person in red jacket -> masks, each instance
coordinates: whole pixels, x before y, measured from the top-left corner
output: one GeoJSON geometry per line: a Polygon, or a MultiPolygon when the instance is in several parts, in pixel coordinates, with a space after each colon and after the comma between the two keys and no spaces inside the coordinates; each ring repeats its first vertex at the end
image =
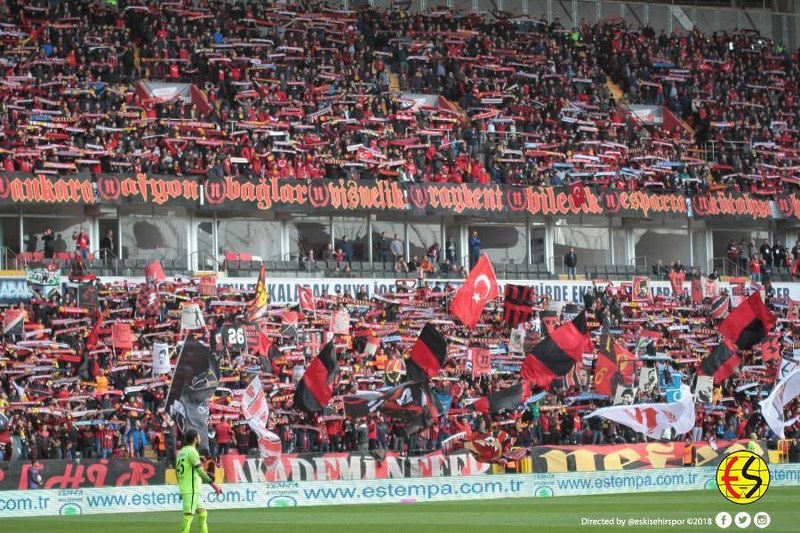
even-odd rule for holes
{"type": "Polygon", "coordinates": [[[88,233],[87,233],[82,226],[79,231],[73,235],[76,245],[76,249],[80,254],[84,261],[88,259],[88,255],[90,250],[90,241],[88,233]]]}
{"type": "Polygon", "coordinates": [[[230,425],[227,420],[224,419],[215,426],[216,438],[220,456],[227,454],[229,452],[231,443],[233,440],[233,433],[230,425]]]}
{"type": "Polygon", "coordinates": [[[375,419],[371,418],[368,423],[368,436],[369,450],[373,450],[377,448],[377,424],[375,419]]]}

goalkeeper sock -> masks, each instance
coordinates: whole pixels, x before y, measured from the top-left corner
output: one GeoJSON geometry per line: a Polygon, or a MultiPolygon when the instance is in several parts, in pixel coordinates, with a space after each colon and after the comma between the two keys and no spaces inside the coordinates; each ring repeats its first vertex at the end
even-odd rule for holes
{"type": "Polygon", "coordinates": [[[207,520],[207,511],[203,511],[203,512],[198,514],[199,518],[200,529],[201,533],[208,533],[207,520]]]}
{"type": "Polygon", "coordinates": [[[191,526],[194,516],[192,515],[183,515],[182,523],[181,528],[181,533],[189,533],[191,528],[191,526]]]}

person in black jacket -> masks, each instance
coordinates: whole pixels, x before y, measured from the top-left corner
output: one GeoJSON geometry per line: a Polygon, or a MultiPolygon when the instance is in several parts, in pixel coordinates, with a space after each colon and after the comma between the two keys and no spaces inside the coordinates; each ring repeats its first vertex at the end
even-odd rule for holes
{"type": "Polygon", "coordinates": [[[567,272],[569,280],[575,280],[576,278],[577,255],[575,253],[574,248],[570,248],[570,250],[564,257],[564,264],[567,268],[567,272]]]}
{"type": "Polygon", "coordinates": [[[42,240],[44,244],[44,257],[50,259],[54,258],[55,248],[55,237],[52,228],[47,227],[42,235],[42,240]]]}

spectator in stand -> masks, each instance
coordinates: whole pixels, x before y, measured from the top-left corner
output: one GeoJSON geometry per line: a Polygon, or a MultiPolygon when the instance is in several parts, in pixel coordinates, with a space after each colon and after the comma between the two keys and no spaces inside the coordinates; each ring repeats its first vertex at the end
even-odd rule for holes
{"type": "Polygon", "coordinates": [[[348,236],[344,236],[340,244],[340,247],[344,257],[344,261],[348,262],[348,263],[352,261],[353,254],[353,250],[351,242],[349,240],[348,236]]]}
{"type": "Polygon", "coordinates": [[[469,246],[469,255],[470,269],[472,269],[475,265],[479,259],[481,254],[481,242],[477,231],[473,231],[469,238],[468,244],[469,246]]]}
{"type": "Polygon", "coordinates": [[[113,230],[109,229],[106,234],[100,242],[99,253],[100,251],[100,257],[107,266],[117,257],[115,250],[115,240],[113,234],[113,230]]]}
{"type": "Polygon", "coordinates": [[[405,254],[404,253],[403,241],[399,237],[398,235],[395,235],[391,243],[390,248],[391,253],[393,258],[395,262],[399,259],[403,258],[405,254]]]}
{"type": "Polygon", "coordinates": [[[108,378],[105,374],[105,370],[101,368],[98,374],[95,378],[96,389],[96,393],[102,394],[109,390],[109,382],[108,378]]]}
{"type": "Polygon", "coordinates": [[[73,233],[73,238],[76,244],[76,249],[84,261],[88,259],[88,257],[90,250],[90,241],[89,236],[82,226],[81,226],[78,232],[73,233]]]}
{"type": "Polygon", "coordinates": [[[220,457],[227,454],[230,450],[231,444],[233,441],[233,433],[229,422],[224,418],[214,427],[216,434],[216,441],[218,448],[218,454],[220,457]]]}
{"type": "Polygon", "coordinates": [[[438,264],[440,252],[440,248],[439,243],[435,242],[427,249],[427,257],[432,264],[438,264]]]}
{"type": "Polygon", "coordinates": [[[306,257],[304,263],[304,268],[307,270],[314,270],[318,267],[316,266],[317,260],[314,253],[313,249],[309,249],[306,257]]]}
{"type": "Polygon", "coordinates": [[[577,256],[573,248],[571,247],[568,253],[564,257],[564,264],[567,269],[568,279],[575,280],[576,278],[577,256]]]}
{"type": "Polygon", "coordinates": [[[739,262],[739,248],[735,240],[735,239],[730,242],[726,248],[726,254],[729,264],[726,264],[726,268],[725,270],[727,274],[732,275],[735,273],[734,270],[738,266],[739,262]]]}
{"type": "Polygon", "coordinates": [[[144,457],[144,451],[148,444],[148,439],[145,432],[141,427],[141,420],[136,420],[133,426],[130,430],[126,438],[126,442],[133,456],[138,457],[144,457]]]}
{"type": "Polygon", "coordinates": [[[345,261],[345,255],[342,249],[340,248],[336,248],[336,249],[333,253],[333,260],[337,262],[337,263],[341,263],[345,261]]]}
{"type": "Polygon", "coordinates": [[[37,490],[43,488],[43,481],[39,464],[34,460],[32,460],[29,468],[27,477],[28,479],[28,483],[27,490],[37,490]]]}
{"type": "Polygon", "coordinates": [[[772,268],[774,265],[774,249],[770,244],[768,239],[765,239],[759,249],[759,253],[764,262],[767,267],[772,268]]]}
{"type": "Polygon", "coordinates": [[[453,237],[448,237],[446,248],[446,259],[449,265],[453,266],[457,265],[457,250],[455,242],[453,237]]]}
{"type": "Polygon", "coordinates": [[[330,266],[331,263],[334,262],[334,253],[332,244],[328,243],[325,247],[322,253],[322,260],[326,262],[330,266]]]}
{"type": "Polygon", "coordinates": [[[395,262],[394,268],[394,272],[398,274],[402,274],[409,273],[410,269],[404,258],[402,256],[397,258],[395,262]]]}
{"type": "Polygon", "coordinates": [[[762,272],[761,270],[762,266],[762,262],[758,254],[751,258],[749,268],[751,280],[756,283],[761,283],[761,276],[762,272]]]}
{"type": "Polygon", "coordinates": [[[786,249],[780,240],[777,240],[774,245],[772,250],[773,260],[774,267],[777,272],[784,272],[787,268],[787,253],[786,249]]]}
{"type": "Polygon", "coordinates": [[[46,228],[42,235],[42,240],[44,244],[44,257],[48,259],[52,259],[55,254],[55,237],[51,228],[46,228]]]}
{"type": "Polygon", "coordinates": [[[106,459],[111,457],[114,449],[115,431],[104,424],[101,423],[96,434],[96,438],[99,443],[98,455],[103,458],[106,459]]]}
{"type": "Polygon", "coordinates": [[[381,262],[385,262],[389,261],[389,257],[391,242],[385,231],[382,231],[379,238],[375,241],[376,252],[375,259],[381,262]]]}

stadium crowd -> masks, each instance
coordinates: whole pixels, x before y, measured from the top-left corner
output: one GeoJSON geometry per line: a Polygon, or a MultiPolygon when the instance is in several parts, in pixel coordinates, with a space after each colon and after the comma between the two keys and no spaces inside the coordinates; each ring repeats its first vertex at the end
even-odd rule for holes
{"type": "MultiPolygon", "coordinates": [[[[173,462],[177,443],[172,419],[164,410],[169,375],[154,375],[153,346],[163,341],[174,348],[183,335],[181,313],[186,302],[201,303],[207,327],[193,334],[210,343],[221,367],[220,385],[211,401],[209,429],[210,454],[216,457],[231,450],[257,454],[258,438],[243,419],[239,394],[256,375],[261,377],[271,410],[269,429],[279,436],[283,453],[387,449],[410,453],[440,448],[448,437],[460,433],[506,431],[520,447],[542,444],[598,444],[642,441],[643,436],[621,425],[598,418],[584,418],[598,406],[623,402],[663,401],[672,381],[693,385],[698,400],[696,426],[689,434],[694,440],[757,438],[777,439],[760,415],[758,403],[779,377],[798,365],[791,358],[798,340],[796,304],[765,291],[769,307],[779,317],[776,334],[752,349],[739,352],[742,359],[734,373],[714,380],[713,391],[699,391],[697,370],[719,342],[720,297],[726,309],[731,299],[760,288],[743,279],[731,286],[735,294],[708,295],[701,299],[687,291],[672,296],[640,299],[640,288],[626,283],[598,283],[584,295],[582,305],[551,306],[546,298],[536,298],[529,318],[514,329],[509,325],[501,296],[487,305],[474,331],[454,320],[445,307],[455,288],[448,283],[427,284],[369,297],[365,291],[318,295],[311,310],[273,304],[259,322],[255,342],[226,341],[225,328],[246,323],[243,311],[250,295],[233,289],[213,296],[199,296],[197,279],[160,282],[158,306],[139,306],[146,284],[99,285],[99,309],[96,313],[77,305],[72,294],[35,299],[5,311],[4,324],[21,309],[25,327],[6,332],[0,362],[0,460],[143,456],[148,448],[173,462]],[[400,382],[406,372],[407,356],[422,326],[435,319],[449,341],[446,360],[430,384],[445,408],[420,431],[407,436],[405,422],[375,413],[365,417],[344,416],[343,397],[374,390],[400,382]],[[561,322],[572,320],[581,309],[587,309],[592,345],[586,356],[565,376],[500,410],[475,409],[475,400],[519,382],[524,354],[561,322]],[[333,398],[326,410],[309,416],[294,404],[294,392],[310,360],[320,349],[335,312],[348,311],[347,333],[334,335],[339,370],[333,383],[333,398]],[[628,363],[620,363],[621,389],[598,395],[599,355],[605,331],[618,343],[617,360],[629,353],[628,363]],[[114,332],[116,322],[132,325],[132,341],[128,349],[114,332]],[[489,350],[491,367],[478,373],[473,350],[489,350]],[[515,346],[515,331],[524,339],[524,349],[515,346]]],[[[786,420],[800,413],[797,399],[786,407],[786,420]]],[[[798,422],[787,428],[787,438],[797,438],[800,426],[798,422]]],[[[664,435],[679,440],[683,435],[664,435]]]]}
{"type": "Polygon", "coordinates": [[[737,190],[771,194],[795,187],[797,56],[757,34],[737,31],[706,36],[696,32],[670,36],[608,20],[571,29],[544,20],[468,13],[442,9],[421,13],[364,9],[347,13],[308,3],[302,7],[253,2],[30,1],[6,0],[0,44],[0,162],[6,171],[69,173],[134,172],[194,175],[201,179],[233,175],[295,179],[342,178],[469,183],[566,184],[578,180],[597,187],[679,189],[689,194],[707,190],[737,190]],[[665,105],[686,122],[669,127],[645,125],[621,105],[625,102],[665,105]],[[617,83],[623,93],[616,100],[606,80],[617,83]],[[198,89],[180,94],[184,83],[198,89]],[[164,82],[147,89],[139,82],[164,82]]]}

